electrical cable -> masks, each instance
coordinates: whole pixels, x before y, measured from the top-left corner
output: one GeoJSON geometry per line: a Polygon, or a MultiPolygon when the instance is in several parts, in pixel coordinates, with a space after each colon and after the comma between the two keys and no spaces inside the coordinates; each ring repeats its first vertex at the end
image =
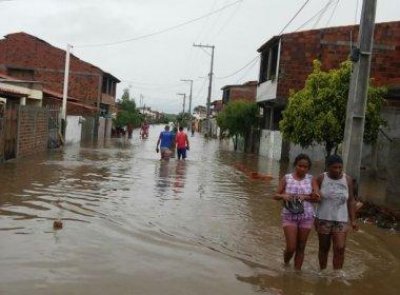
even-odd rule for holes
{"type": "Polygon", "coordinates": [[[359,0],[356,0],[356,4],[355,17],[355,24],[357,24],[357,19],[359,7],[359,0]]]}
{"type": "Polygon", "coordinates": [[[295,31],[296,32],[300,30],[310,23],[313,20],[321,14],[326,9],[326,5],[321,9],[313,16],[297,28],[295,31]]]}
{"type": "Polygon", "coordinates": [[[228,75],[220,77],[217,77],[215,78],[219,80],[229,78],[235,75],[243,70],[249,66],[255,61],[261,57],[258,54],[257,56],[252,59],[252,60],[242,67],[234,72],[228,75]]]}
{"type": "Polygon", "coordinates": [[[236,84],[240,84],[238,83],[243,80],[247,75],[254,67],[254,66],[258,64],[258,59],[256,59],[248,68],[248,69],[236,82],[236,84]]]}
{"type": "Polygon", "coordinates": [[[336,5],[335,5],[333,10],[326,24],[326,27],[328,27],[337,9],[340,2],[340,0],[337,0],[336,5]]]}
{"type": "Polygon", "coordinates": [[[240,3],[245,0],[238,0],[234,2],[233,2],[213,11],[201,16],[184,22],[155,32],[127,39],[118,41],[103,43],[93,44],[89,44],[85,45],[75,46],[77,48],[100,47],[117,45],[130,42],[136,41],[147,38],[165,33],[179,28],[198,21],[205,18],[218,13],[231,7],[240,3]]]}
{"type": "Polygon", "coordinates": [[[285,30],[293,21],[300,13],[305,7],[309,2],[311,0],[306,0],[300,8],[290,20],[283,28],[278,35],[281,35],[285,30]]]}
{"type": "Polygon", "coordinates": [[[333,0],[328,0],[327,4],[324,7],[322,12],[318,17],[317,21],[314,24],[312,28],[315,29],[318,25],[320,21],[328,9],[330,5],[335,1],[333,0]]]}

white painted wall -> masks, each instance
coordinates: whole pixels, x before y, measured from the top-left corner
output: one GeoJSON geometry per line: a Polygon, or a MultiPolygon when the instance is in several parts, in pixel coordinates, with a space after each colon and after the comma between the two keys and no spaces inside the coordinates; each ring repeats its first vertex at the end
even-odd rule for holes
{"type": "Polygon", "coordinates": [[[67,116],[66,136],[65,143],[66,144],[73,144],[80,143],[81,139],[82,126],[80,122],[82,117],[80,116],[67,116]]]}
{"type": "Polygon", "coordinates": [[[280,132],[281,131],[277,131],[267,130],[263,129],[261,132],[259,154],[275,160],[281,160],[282,142],[282,136],[280,132]]]}
{"type": "Polygon", "coordinates": [[[102,117],[100,118],[99,119],[98,135],[98,139],[99,143],[100,141],[104,141],[105,136],[106,124],[106,119],[102,117]]]}
{"type": "Polygon", "coordinates": [[[278,87],[277,79],[273,80],[269,80],[262,83],[257,87],[257,92],[256,101],[259,102],[271,100],[276,98],[277,96],[277,85],[278,87]]]}

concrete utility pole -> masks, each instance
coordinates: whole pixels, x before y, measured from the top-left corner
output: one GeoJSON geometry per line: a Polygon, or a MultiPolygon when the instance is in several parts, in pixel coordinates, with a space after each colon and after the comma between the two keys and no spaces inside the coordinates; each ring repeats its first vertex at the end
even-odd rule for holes
{"type": "MultiPolygon", "coordinates": [[[[186,82],[190,82],[190,86],[189,103],[189,108],[188,110],[190,122],[192,119],[192,98],[193,84],[193,80],[191,79],[181,79],[181,81],[186,82]]],[[[188,126],[188,130],[192,129],[191,128],[191,124],[189,121],[188,126]]]]}
{"type": "Polygon", "coordinates": [[[182,113],[184,116],[185,111],[186,97],[186,93],[177,93],[177,95],[183,96],[183,106],[182,113]]]}
{"type": "Polygon", "coordinates": [[[214,59],[214,54],[215,46],[213,45],[207,45],[197,44],[193,44],[194,47],[207,48],[211,48],[211,61],[209,77],[209,83],[207,101],[207,106],[206,104],[207,110],[207,121],[208,128],[207,132],[209,135],[210,131],[210,123],[209,119],[211,114],[210,111],[211,102],[212,88],[213,71],[214,59]]]}
{"type": "Polygon", "coordinates": [[[140,105],[139,108],[142,108],[142,115],[144,115],[145,108],[144,101],[144,97],[141,93],[140,95],[140,103],[139,101],[140,105]]]}
{"type": "Polygon", "coordinates": [[[346,173],[353,177],[359,183],[362,152],[364,129],[365,117],[370,71],[371,60],[373,47],[373,40],[377,0],[364,0],[363,5],[359,33],[359,47],[353,49],[352,58],[354,65],[348,99],[343,150],[344,168],[346,173]]]}
{"type": "Polygon", "coordinates": [[[61,112],[62,126],[62,133],[65,139],[66,118],[67,114],[67,106],[68,88],[69,80],[70,60],[70,50],[72,49],[72,45],[68,44],[67,45],[66,51],[65,66],[64,76],[63,93],[62,108],[61,112]]]}
{"type": "Polygon", "coordinates": [[[189,103],[189,107],[188,111],[191,116],[192,114],[192,99],[193,83],[194,81],[191,79],[181,79],[181,81],[186,82],[190,82],[190,86],[189,103]]]}

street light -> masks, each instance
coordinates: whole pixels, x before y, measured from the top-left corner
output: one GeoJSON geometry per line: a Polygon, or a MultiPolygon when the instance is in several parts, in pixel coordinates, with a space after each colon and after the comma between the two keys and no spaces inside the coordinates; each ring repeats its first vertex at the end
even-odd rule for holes
{"type": "Polygon", "coordinates": [[[185,111],[186,96],[186,93],[177,93],[177,95],[182,96],[183,96],[183,106],[182,115],[184,115],[185,111]]]}

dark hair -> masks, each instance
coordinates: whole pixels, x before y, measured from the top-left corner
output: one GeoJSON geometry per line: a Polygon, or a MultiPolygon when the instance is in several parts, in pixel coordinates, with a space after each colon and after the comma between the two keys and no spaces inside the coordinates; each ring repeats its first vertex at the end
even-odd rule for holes
{"type": "Polygon", "coordinates": [[[293,166],[296,166],[297,165],[299,161],[304,160],[306,160],[308,163],[309,164],[309,168],[311,168],[312,164],[310,157],[306,154],[301,154],[297,155],[294,161],[293,166]]]}
{"type": "Polygon", "coordinates": [[[179,131],[183,131],[184,128],[181,126],[179,127],[179,131]]]}
{"type": "Polygon", "coordinates": [[[335,155],[330,155],[326,160],[326,166],[328,167],[334,164],[343,164],[343,160],[341,156],[334,154],[335,155]]]}

